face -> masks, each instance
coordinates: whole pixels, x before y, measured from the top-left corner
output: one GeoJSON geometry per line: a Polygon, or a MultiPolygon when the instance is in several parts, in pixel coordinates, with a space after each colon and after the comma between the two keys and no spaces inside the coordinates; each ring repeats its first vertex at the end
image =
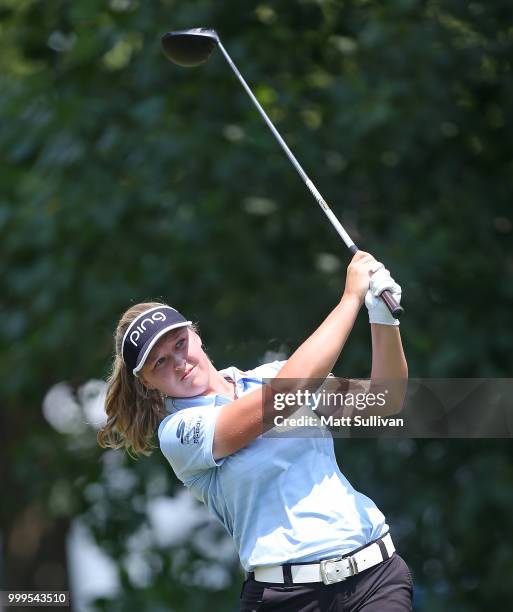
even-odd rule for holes
{"type": "Polygon", "coordinates": [[[192,330],[185,327],[171,331],[163,336],[152,349],[139,376],[144,385],[150,389],[157,389],[166,395],[177,398],[182,397],[191,397],[208,394],[210,390],[210,381],[211,363],[202,348],[200,337],[192,330]]]}

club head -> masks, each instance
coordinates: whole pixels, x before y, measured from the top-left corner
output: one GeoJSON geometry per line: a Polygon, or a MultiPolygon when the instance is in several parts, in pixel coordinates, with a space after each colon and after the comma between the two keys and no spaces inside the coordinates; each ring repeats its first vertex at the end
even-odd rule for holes
{"type": "Polygon", "coordinates": [[[185,67],[194,67],[205,63],[208,59],[219,39],[217,34],[214,30],[205,28],[196,28],[194,29],[168,32],[162,36],[161,41],[164,52],[168,59],[180,66],[185,67]]]}

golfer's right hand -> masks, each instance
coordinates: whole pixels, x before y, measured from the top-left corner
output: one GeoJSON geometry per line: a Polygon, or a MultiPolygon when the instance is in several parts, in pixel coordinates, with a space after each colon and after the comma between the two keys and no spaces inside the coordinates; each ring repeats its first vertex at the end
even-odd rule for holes
{"type": "Polygon", "coordinates": [[[363,251],[358,251],[353,257],[347,268],[346,281],[345,285],[344,296],[353,297],[357,297],[360,303],[363,304],[367,292],[369,288],[370,278],[373,272],[383,266],[371,254],[363,251]]]}

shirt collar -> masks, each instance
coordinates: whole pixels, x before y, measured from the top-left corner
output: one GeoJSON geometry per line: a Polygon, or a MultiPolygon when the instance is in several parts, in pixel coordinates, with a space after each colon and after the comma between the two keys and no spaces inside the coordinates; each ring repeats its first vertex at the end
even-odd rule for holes
{"type": "MultiPolygon", "coordinates": [[[[190,398],[167,398],[165,402],[167,413],[175,412],[187,408],[198,406],[213,406],[222,405],[232,402],[232,399],[222,394],[213,394],[205,396],[198,396],[190,398]]],[[[236,386],[237,391],[237,395],[240,395],[241,389],[240,380],[242,376],[242,372],[233,366],[231,366],[219,371],[219,372],[224,378],[233,380],[236,386]]]]}

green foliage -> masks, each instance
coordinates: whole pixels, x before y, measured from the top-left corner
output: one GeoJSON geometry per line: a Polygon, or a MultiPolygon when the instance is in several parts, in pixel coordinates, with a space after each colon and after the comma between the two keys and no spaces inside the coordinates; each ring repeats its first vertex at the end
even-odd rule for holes
{"type": "MultiPolygon", "coordinates": [[[[6,482],[19,493],[2,511],[9,522],[21,506],[40,501],[49,517],[86,515],[101,545],[122,564],[125,538],[146,519],[127,498],[123,511],[106,488],[104,527],[93,520],[86,485],[103,481],[93,440],[79,451],[68,438],[49,432],[39,413],[45,390],[62,379],[76,384],[108,373],[112,331],[120,314],[132,303],[161,296],[198,322],[214,363],[253,366],[267,350],[292,349],[315,327],[342,294],[348,255],[218,53],[203,67],[187,72],[165,61],[158,38],[167,29],[204,25],[216,28],[235,61],[298,158],[359,246],[383,261],[402,285],[406,314],[401,328],[411,376],[511,376],[513,345],[512,166],[513,40],[511,2],[368,1],[186,2],[3,0],[0,4],[2,51],[0,58],[0,228],[2,237],[1,364],[7,438],[3,451],[12,468],[6,482]],[[51,506],[57,478],[67,493],[68,502],[51,506]]],[[[513,559],[501,540],[511,525],[509,447],[508,443],[427,442],[389,448],[360,441],[347,447],[349,475],[385,509],[418,580],[421,609],[473,610],[505,605],[513,559]]],[[[178,574],[163,572],[141,591],[125,575],[120,609],[157,609],[173,599],[176,609],[228,609],[238,596],[238,585],[221,595],[181,586],[178,574]]],[[[370,366],[369,332],[363,312],[340,361],[340,375],[367,376],[370,366]]],[[[130,465],[144,498],[146,477],[164,463],[156,457],[130,465]]],[[[170,474],[169,495],[177,484],[170,474]]],[[[97,609],[116,609],[108,602],[97,609]]]]}

